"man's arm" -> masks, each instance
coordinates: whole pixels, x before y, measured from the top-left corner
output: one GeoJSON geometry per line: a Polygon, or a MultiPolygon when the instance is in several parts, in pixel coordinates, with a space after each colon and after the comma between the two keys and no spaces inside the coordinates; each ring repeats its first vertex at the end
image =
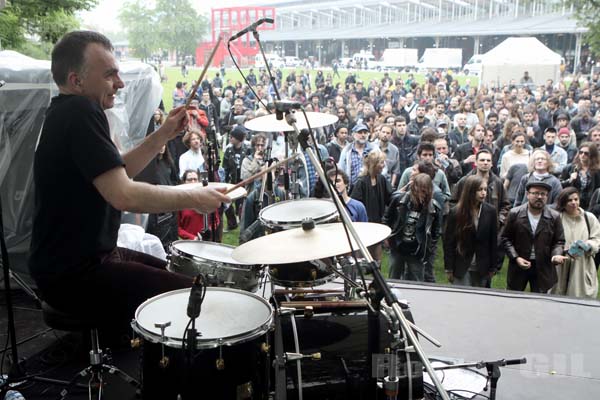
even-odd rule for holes
{"type": "Polygon", "coordinates": [[[135,182],[128,177],[124,168],[120,166],[105,172],[94,179],[93,184],[105,200],[118,210],[136,212],[159,213],[191,208],[197,209],[204,214],[214,211],[222,203],[232,202],[230,198],[222,193],[227,189],[220,189],[204,188],[194,184],[194,189],[184,190],[177,187],[145,184],[141,182],[135,182]]]}
{"type": "Polygon", "coordinates": [[[169,114],[163,125],[155,132],[147,136],[143,142],[122,156],[125,163],[125,169],[128,177],[133,178],[138,175],[157,154],[168,141],[176,136],[178,132],[182,131],[187,124],[187,117],[184,107],[180,106],[172,110],[169,114]]]}

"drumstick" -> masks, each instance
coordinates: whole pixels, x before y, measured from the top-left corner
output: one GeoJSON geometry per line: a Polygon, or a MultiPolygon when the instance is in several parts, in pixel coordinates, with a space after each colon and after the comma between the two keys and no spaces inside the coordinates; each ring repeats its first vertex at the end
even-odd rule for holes
{"type": "Polygon", "coordinates": [[[242,181],[227,189],[224,194],[227,194],[235,190],[248,184],[261,177],[265,174],[290,161],[299,155],[301,153],[296,153],[291,156],[261,171],[242,181]]]}
{"type": "Polygon", "coordinates": [[[192,90],[188,96],[185,106],[185,109],[188,109],[192,100],[197,92],[197,89],[201,83],[213,59],[220,44],[222,39],[222,35],[219,35],[215,46],[210,54],[209,58],[205,64],[201,73],[192,90]]]}

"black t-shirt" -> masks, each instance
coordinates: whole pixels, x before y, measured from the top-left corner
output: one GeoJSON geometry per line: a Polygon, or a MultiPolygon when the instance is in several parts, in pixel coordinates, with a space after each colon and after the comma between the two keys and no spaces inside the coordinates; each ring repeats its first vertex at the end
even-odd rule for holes
{"type": "Polygon", "coordinates": [[[85,97],[68,95],[60,95],[53,98],[48,109],[34,160],[35,210],[29,264],[30,272],[42,290],[66,279],[75,279],[84,272],[86,267],[98,261],[98,257],[111,251],[116,247],[120,218],[120,212],[107,203],[92,183],[96,177],[116,167],[123,166],[124,162],[110,136],[108,120],[100,106],[85,97]]]}

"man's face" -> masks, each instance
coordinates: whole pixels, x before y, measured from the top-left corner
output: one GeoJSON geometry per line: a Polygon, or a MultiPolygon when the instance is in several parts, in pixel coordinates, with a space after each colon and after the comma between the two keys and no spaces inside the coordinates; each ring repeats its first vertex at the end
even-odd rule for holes
{"type": "Polygon", "coordinates": [[[555,105],[553,101],[547,100],[546,103],[546,105],[549,110],[553,110],[555,109],[555,105]]]}
{"type": "Polygon", "coordinates": [[[339,141],[343,142],[342,143],[346,141],[348,133],[348,132],[347,128],[340,128],[337,133],[337,137],[339,141]]]}
{"type": "Polygon", "coordinates": [[[488,153],[482,153],[477,155],[476,162],[476,167],[479,172],[485,173],[489,172],[492,166],[492,156],[488,153]]]}
{"type": "Polygon", "coordinates": [[[483,101],[484,110],[485,109],[489,109],[491,106],[491,101],[487,100],[483,101]]]}
{"type": "Polygon", "coordinates": [[[196,134],[192,134],[190,137],[190,148],[195,151],[199,150],[200,148],[201,143],[200,136],[196,134]]]}
{"type": "Polygon", "coordinates": [[[467,121],[466,115],[462,114],[459,114],[457,117],[457,124],[460,129],[464,129],[466,125],[467,121]]]}
{"type": "Polygon", "coordinates": [[[556,133],[549,131],[550,132],[546,132],[544,136],[545,144],[549,146],[551,146],[555,143],[556,139],[556,133]]]}
{"type": "Polygon", "coordinates": [[[312,100],[312,104],[315,106],[318,106],[319,104],[319,98],[317,97],[312,97],[311,102],[312,100]]]}
{"type": "Polygon", "coordinates": [[[450,106],[453,110],[459,107],[459,101],[457,97],[453,97],[450,102],[450,106]]]}
{"type": "Polygon", "coordinates": [[[411,92],[406,94],[406,98],[407,104],[412,104],[414,100],[414,94],[411,92]]]}
{"type": "Polygon", "coordinates": [[[419,159],[423,161],[429,162],[433,162],[434,156],[434,152],[433,152],[430,150],[423,150],[419,156],[419,159]]]}
{"type": "MultiPolygon", "coordinates": [[[[566,147],[570,140],[570,134],[563,133],[559,135],[559,141],[561,145],[561,146],[566,147]]],[[[598,135],[600,136],[600,134],[598,135]]],[[[600,137],[598,138],[600,139],[600,137]]],[[[592,139],[593,141],[593,138],[592,139]]]]}
{"type": "Polygon", "coordinates": [[[536,171],[541,172],[545,172],[548,170],[549,162],[548,164],[548,159],[545,154],[538,152],[536,152],[534,159],[534,167],[536,171]]]}
{"type": "Polygon", "coordinates": [[[337,192],[341,194],[344,193],[345,193],[347,187],[342,177],[338,175],[335,176],[335,181],[334,181],[337,192]]]}
{"type": "Polygon", "coordinates": [[[527,112],[523,114],[523,119],[525,124],[530,124],[533,119],[533,114],[528,112],[527,112]]]}
{"type": "Polygon", "coordinates": [[[498,119],[495,117],[490,117],[492,118],[488,118],[488,124],[491,128],[495,128],[496,127],[498,123],[498,119]]]}
{"type": "Polygon", "coordinates": [[[234,108],[236,113],[240,113],[243,112],[243,101],[240,99],[236,99],[234,103],[234,108]]]}
{"type": "Polygon", "coordinates": [[[597,144],[600,143],[600,130],[594,130],[593,132],[592,130],[590,137],[592,142],[597,144]]]}
{"type": "Polygon", "coordinates": [[[363,145],[366,144],[368,132],[367,130],[363,130],[353,133],[353,137],[356,142],[363,145]]]}
{"type": "Polygon", "coordinates": [[[183,183],[197,183],[199,180],[198,174],[195,172],[190,172],[186,174],[185,182],[183,183]]]}
{"type": "MultiPolygon", "coordinates": [[[[117,91],[125,86],[119,75],[119,69],[115,58],[111,51],[108,50],[99,44],[91,43],[86,48],[84,52],[84,65],[79,73],[77,73],[77,83],[76,88],[79,92],[78,94],[86,97],[100,105],[103,110],[109,109],[114,106],[117,91]]],[[[69,77],[75,72],[70,72],[69,77]]]]}
{"type": "Polygon", "coordinates": [[[379,136],[380,141],[385,142],[389,142],[392,136],[392,128],[387,126],[381,127],[381,128],[379,136]]]}
{"type": "Polygon", "coordinates": [[[446,140],[440,139],[435,141],[435,150],[436,152],[441,154],[448,155],[448,146],[446,140]]]}
{"type": "Polygon", "coordinates": [[[392,115],[392,105],[390,104],[386,104],[382,109],[382,115],[383,117],[387,117],[391,115],[392,115]]]}
{"type": "Polygon", "coordinates": [[[537,210],[542,210],[545,205],[547,200],[548,192],[545,188],[539,187],[532,187],[527,191],[528,204],[530,208],[537,210]]]}
{"type": "Polygon", "coordinates": [[[509,116],[509,114],[508,110],[504,109],[502,109],[499,113],[499,121],[503,123],[504,123],[508,120],[509,116]]]}
{"type": "Polygon", "coordinates": [[[345,119],[346,115],[346,112],[344,108],[338,108],[337,113],[338,119],[341,120],[345,119]]]}
{"type": "Polygon", "coordinates": [[[439,104],[437,105],[436,106],[436,112],[438,115],[442,115],[443,114],[445,110],[445,106],[443,104],[439,104]]]}
{"type": "Polygon", "coordinates": [[[399,121],[395,123],[396,132],[399,137],[403,137],[405,135],[406,131],[406,122],[404,121],[399,121]]]}
{"type": "Polygon", "coordinates": [[[494,135],[493,131],[487,129],[484,135],[484,144],[490,147],[491,147],[494,140],[494,135]]]}
{"type": "Polygon", "coordinates": [[[426,112],[425,107],[423,107],[419,106],[418,108],[417,106],[416,113],[417,117],[420,118],[424,117],[426,112]]]}
{"type": "Polygon", "coordinates": [[[499,110],[503,108],[504,106],[504,102],[501,100],[496,100],[495,103],[495,107],[493,107],[497,110],[499,110]]]}
{"type": "Polygon", "coordinates": [[[485,128],[482,126],[478,124],[477,124],[474,129],[472,133],[474,139],[479,142],[483,141],[484,136],[485,132],[485,128]]]}
{"type": "Polygon", "coordinates": [[[210,97],[209,93],[205,91],[202,95],[202,101],[204,104],[208,104],[210,101],[210,97]]]}

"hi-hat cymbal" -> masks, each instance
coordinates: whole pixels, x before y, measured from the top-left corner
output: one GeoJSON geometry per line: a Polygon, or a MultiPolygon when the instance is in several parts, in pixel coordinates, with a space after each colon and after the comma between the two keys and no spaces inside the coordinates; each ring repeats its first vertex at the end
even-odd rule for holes
{"type": "MultiPolygon", "coordinates": [[[[316,225],[313,229],[305,231],[301,228],[287,230],[261,237],[240,245],[233,251],[232,256],[236,261],[252,264],[287,264],[325,258],[350,252],[350,249],[342,223],[316,225]]],[[[364,245],[369,246],[380,242],[389,236],[391,229],[386,225],[374,223],[355,223],[353,225],[364,245]]],[[[358,247],[353,239],[353,247],[356,251],[358,247]]]]}
{"type": "MultiPolygon", "coordinates": [[[[294,131],[293,127],[286,122],[285,118],[282,120],[277,120],[275,114],[271,114],[253,119],[244,123],[244,125],[248,130],[263,132],[269,132],[294,131]]],[[[306,112],[311,128],[317,128],[331,125],[338,121],[338,117],[336,115],[314,112],[306,112]]],[[[306,129],[307,127],[306,119],[302,113],[292,110],[297,120],[296,124],[299,130],[306,129]]]]}

